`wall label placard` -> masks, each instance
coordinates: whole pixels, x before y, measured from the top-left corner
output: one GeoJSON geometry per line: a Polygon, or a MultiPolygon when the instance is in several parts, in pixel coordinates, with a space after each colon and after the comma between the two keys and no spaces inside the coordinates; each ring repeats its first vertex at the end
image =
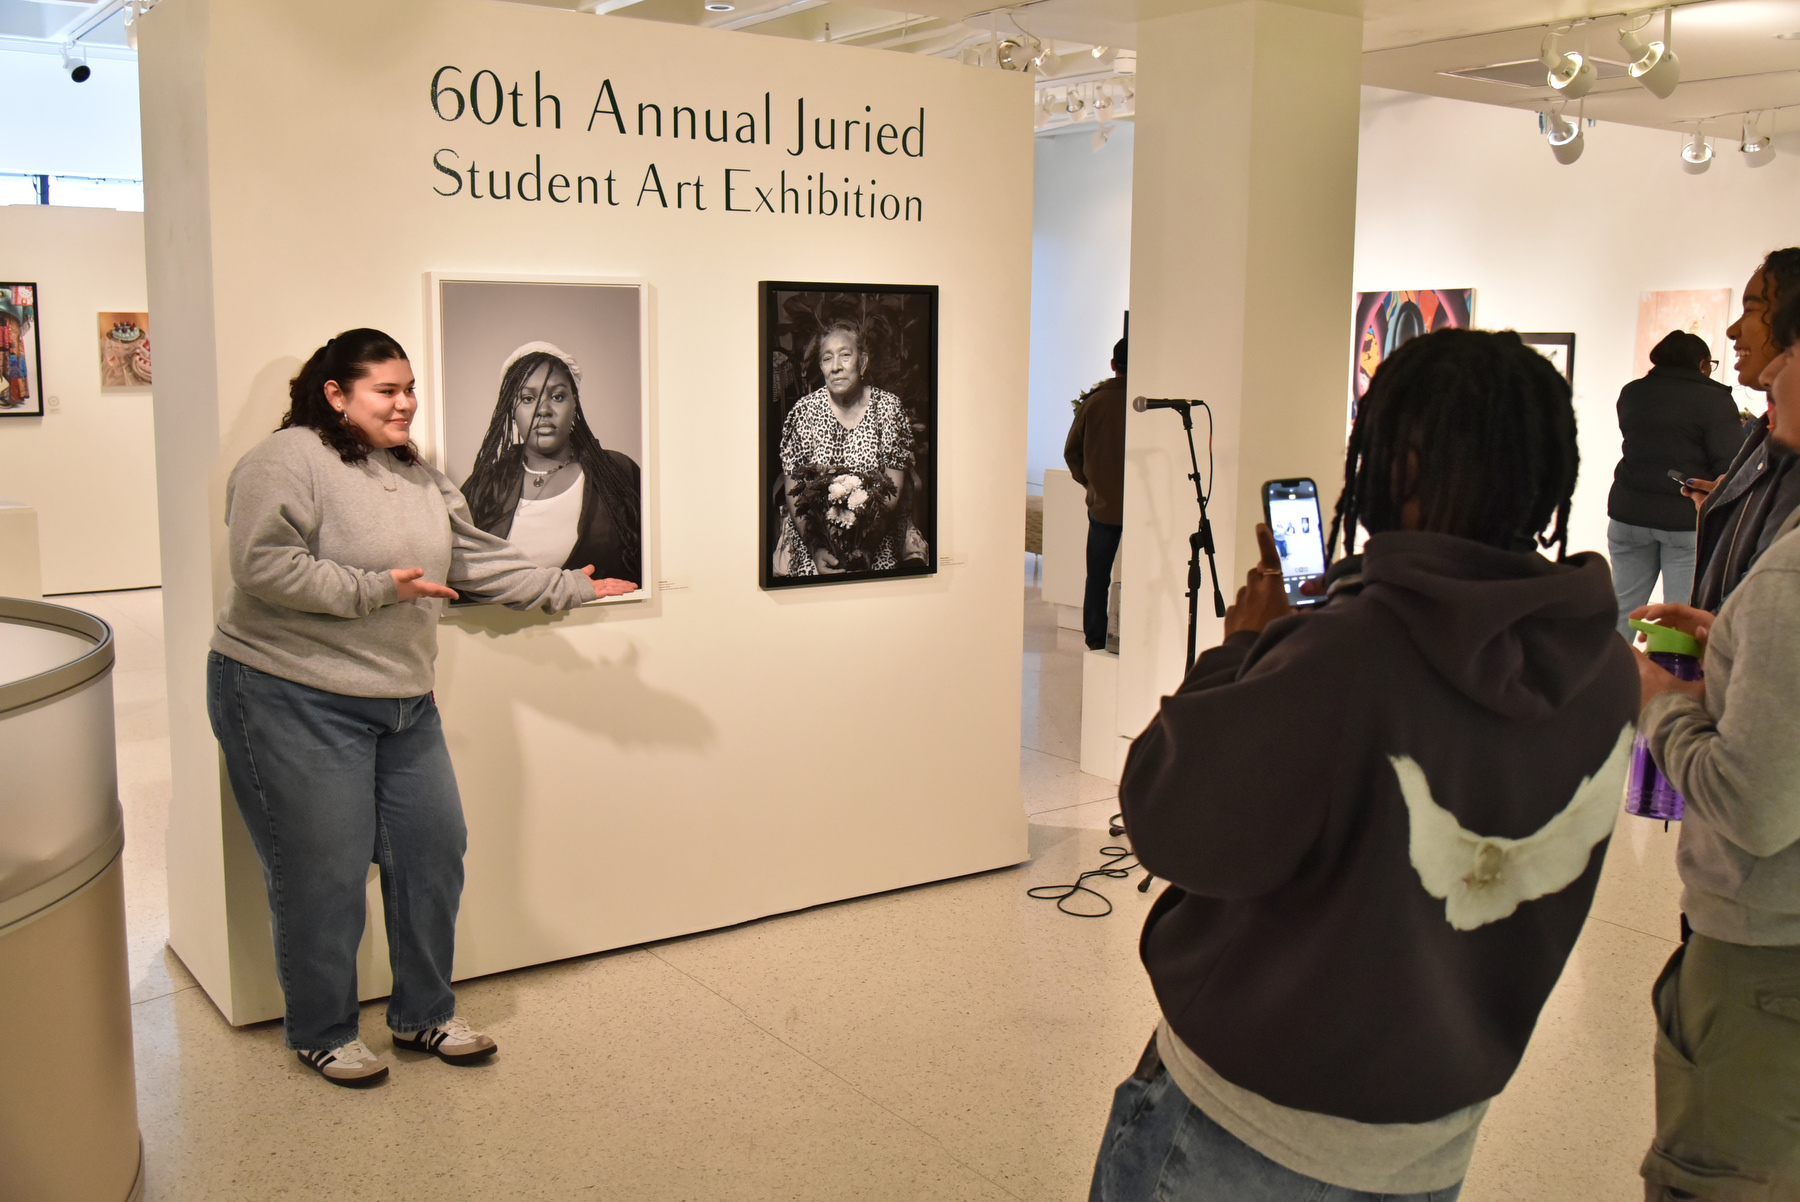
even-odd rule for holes
{"type": "MultiPolygon", "coordinates": [[[[829,217],[923,223],[924,198],[897,190],[884,190],[875,174],[864,180],[865,162],[924,158],[926,151],[926,109],[903,115],[876,112],[873,105],[863,105],[861,115],[809,112],[805,96],[794,97],[792,144],[784,126],[780,152],[806,162],[774,170],[725,164],[682,179],[650,159],[641,166],[583,169],[554,159],[547,175],[542,150],[496,168],[448,146],[435,150],[433,192],[444,198],[667,209],[682,211],[829,217]],[[829,169],[825,157],[863,155],[855,169],[829,169]]],[[[446,124],[469,120],[482,126],[640,139],[665,139],[720,146],[722,153],[742,153],[742,146],[776,147],[775,100],[771,91],[746,108],[699,108],[658,99],[624,102],[608,76],[601,82],[583,128],[573,114],[565,132],[562,96],[546,89],[542,70],[533,70],[529,97],[520,81],[505,81],[495,70],[440,65],[430,78],[428,100],[433,113],[446,124]]]]}

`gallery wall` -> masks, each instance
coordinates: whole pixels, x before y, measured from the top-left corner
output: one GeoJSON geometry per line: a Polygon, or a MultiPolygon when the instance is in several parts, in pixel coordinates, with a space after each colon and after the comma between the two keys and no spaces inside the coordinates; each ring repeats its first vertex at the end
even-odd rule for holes
{"type": "Polygon", "coordinates": [[[1029,79],[908,56],[472,0],[391,3],[166,0],[144,18],[140,36],[151,287],[161,343],[158,416],[174,791],[170,821],[171,944],[234,1023],[277,1014],[261,883],[198,705],[213,608],[225,595],[223,488],[232,464],[276,424],[298,361],[340,328],[373,324],[423,352],[428,271],[639,278],[650,286],[648,525],[655,598],[552,617],[464,609],[441,624],[437,691],[471,829],[456,974],[467,976],[668,936],[1016,862],[1027,854],[1017,778],[1020,480],[1025,471],[1031,127],[1029,79]],[[769,592],[758,588],[758,280],[936,284],[941,289],[936,575],[769,592]],[[909,220],[795,214],[809,177],[822,173],[918,200],[909,220]],[[853,150],[792,152],[801,98],[808,116],[919,128],[902,153],[884,153],[858,128],[853,150]],[[752,116],[756,142],[638,134],[638,104],[752,116]],[[488,170],[592,177],[585,201],[489,200],[488,170]],[[434,73],[463,88],[484,69],[482,121],[430,97],[434,73]]]}
{"type": "Polygon", "coordinates": [[[144,311],[146,304],[142,214],[100,209],[18,205],[0,207],[0,278],[39,284],[40,340],[46,409],[43,416],[0,417],[0,494],[29,504],[37,510],[43,590],[53,594],[155,586],[160,582],[151,391],[148,387],[101,388],[97,317],[101,311],[144,311]]]}
{"type": "Polygon", "coordinates": [[[1042,490],[1045,468],[1063,468],[1063,448],[1073,414],[1070,401],[1108,375],[1112,346],[1121,335],[1129,295],[1132,169],[1135,123],[1115,122],[1110,138],[1096,151],[1090,127],[1035,138],[1032,234],[1033,239],[1029,442],[1027,454],[1027,482],[1033,494],[1042,490]]]}
{"type": "MultiPolygon", "coordinates": [[[[1571,547],[1606,551],[1606,496],[1621,447],[1614,407],[1620,387],[1632,378],[1638,303],[1642,291],[1729,288],[1735,316],[1744,284],[1767,249],[1800,243],[1800,145],[1786,145],[1771,164],[1747,168],[1733,142],[1718,140],[1713,167],[1701,176],[1682,173],[1678,156],[1682,138],[1673,133],[1605,123],[1586,132],[1584,156],[1568,168],[1555,163],[1531,113],[1368,88],[1363,93],[1356,234],[1355,288],[1474,287],[1477,326],[1576,334],[1575,388],[1582,461],[1571,525],[1571,547]]],[[[1740,390],[1740,404],[1760,413],[1760,396],[1740,390]]],[[[1713,347],[1729,380],[1730,347],[1713,347]]],[[[1339,483],[1320,481],[1328,505],[1339,483]]]]}

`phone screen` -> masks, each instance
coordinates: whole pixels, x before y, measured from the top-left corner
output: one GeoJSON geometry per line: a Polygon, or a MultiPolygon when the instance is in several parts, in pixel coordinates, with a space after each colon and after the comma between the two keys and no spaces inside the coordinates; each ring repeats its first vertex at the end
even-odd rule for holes
{"type": "Polygon", "coordinates": [[[1315,484],[1310,478],[1268,481],[1263,487],[1265,518],[1273,535],[1280,558],[1283,579],[1290,601],[1297,606],[1317,604],[1323,598],[1302,596],[1298,590],[1305,581],[1323,575],[1326,569],[1324,538],[1315,484]]]}

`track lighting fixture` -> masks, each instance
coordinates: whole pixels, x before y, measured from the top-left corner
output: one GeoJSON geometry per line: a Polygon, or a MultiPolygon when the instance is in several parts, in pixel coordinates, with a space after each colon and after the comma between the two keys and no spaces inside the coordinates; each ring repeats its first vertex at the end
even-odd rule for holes
{"type": "Polygon", "coordinates": [[[1091,56],[1096,59],[1104,58],[1109,51],[1109,47],[1102,45],[1096,45],[1091,48],[1091,56]]]}
{"type": "Polygon", "coordinates": [[[85,60],[85,52],[77,43],[64,44],[61,50],[62,63],[72,82],[79,84],[87,81],[92,73],[85,60]]]}
{"type": "Polygon", "coordinates": [[[1092,147],[1095,152],[1099,152],[1103,148],[1113,132],[1114,126],[1110,123],[1105,123],[1097,126],[1094,132],[1092,140],[1092,147]]]}
{"type": "Polygon", "coordinates": [[[1558,29],[1551,32],[1546,38],[1540,57],[1547,70],[1547,84],[1566,99],[1579,99],[1591,89],[1595,79],[1595,67],[1582,53],[1561,50],[1558,42],[1565,30],[1558,29]]]}
{"type": "Polygon", "coordinates": [[[1114,70],[1118,73],[1124,75],[1135,74],[1137,67],[1137,56],[1135,50],[1119,50],[1114,61],[1114,70]]]}
{"type": "Polygon", "coordinates": [[[1744,120],[1740,149],[1747,165],[1754,168],[1764,166],[1776,156],[1771,135],[1759,132],[1757,128],[1761,113],[1746,113],[1744,120]]]}
{"type": "Polygon", "coordinates": [[[1553,111],[1548,111],[1540,114],[1540,126],[1552,150],[1554,156],[1560,164],[1570,165],[1579,159],[1584,149],[1585,141],[1580,117],[1573,121],[1568,120],[1560,107],[1553,111]]]}
{"type": "Polygon", "coordinates": [[[1701,174],[1708,170],[1713,159],[1713,147],[1703,134],[1702,128],[1697,124],[1691,140],[1684,145],[1681,154],[1683,170],[1690,174],[1701,174]]]}
{"type": "Polygon", "coordinates": [[[1002,69],[1012,71],[1023,71],[1029,69],[1032,64],[1032,57],[1025,46],[1015,39],[1008,38],[999,42],[996,51],[997,65],[1002,69]]]}
{"type": "Polygon", "coordinates": [[[1619,35],[1620,42],[1629,57],[1628,73],[1631,78],[1660,99],[1665,99],[1672,94],[1680,80],[1679,60],[1670,46],[1672,27],[1672,9],[1664,9],[1663,41],[1645,43],[1638,35],[1648,21],[1634,29],[1622,30],[1619,35]]]}

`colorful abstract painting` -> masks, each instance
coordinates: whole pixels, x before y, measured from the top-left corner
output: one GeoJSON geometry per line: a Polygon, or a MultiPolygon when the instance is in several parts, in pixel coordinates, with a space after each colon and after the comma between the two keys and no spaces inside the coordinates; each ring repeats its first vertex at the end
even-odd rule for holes
{"type": "Polygon", "coordinates": [[[1474,300],[1474,289],[1435,289],[1356,293],[1352,400],[1353,404],[1365,394],[1377,368],[1395,350],[1411,338],[1443,328],[1471,328],[1474,300]]]}
{"type": "Polygon", "coordinates": [[[44,412],[43,382],[41,376],[38,319],[38,290],[35,283],[17,282],[0,282],[0,416],[42,416],[44,412]]]}

